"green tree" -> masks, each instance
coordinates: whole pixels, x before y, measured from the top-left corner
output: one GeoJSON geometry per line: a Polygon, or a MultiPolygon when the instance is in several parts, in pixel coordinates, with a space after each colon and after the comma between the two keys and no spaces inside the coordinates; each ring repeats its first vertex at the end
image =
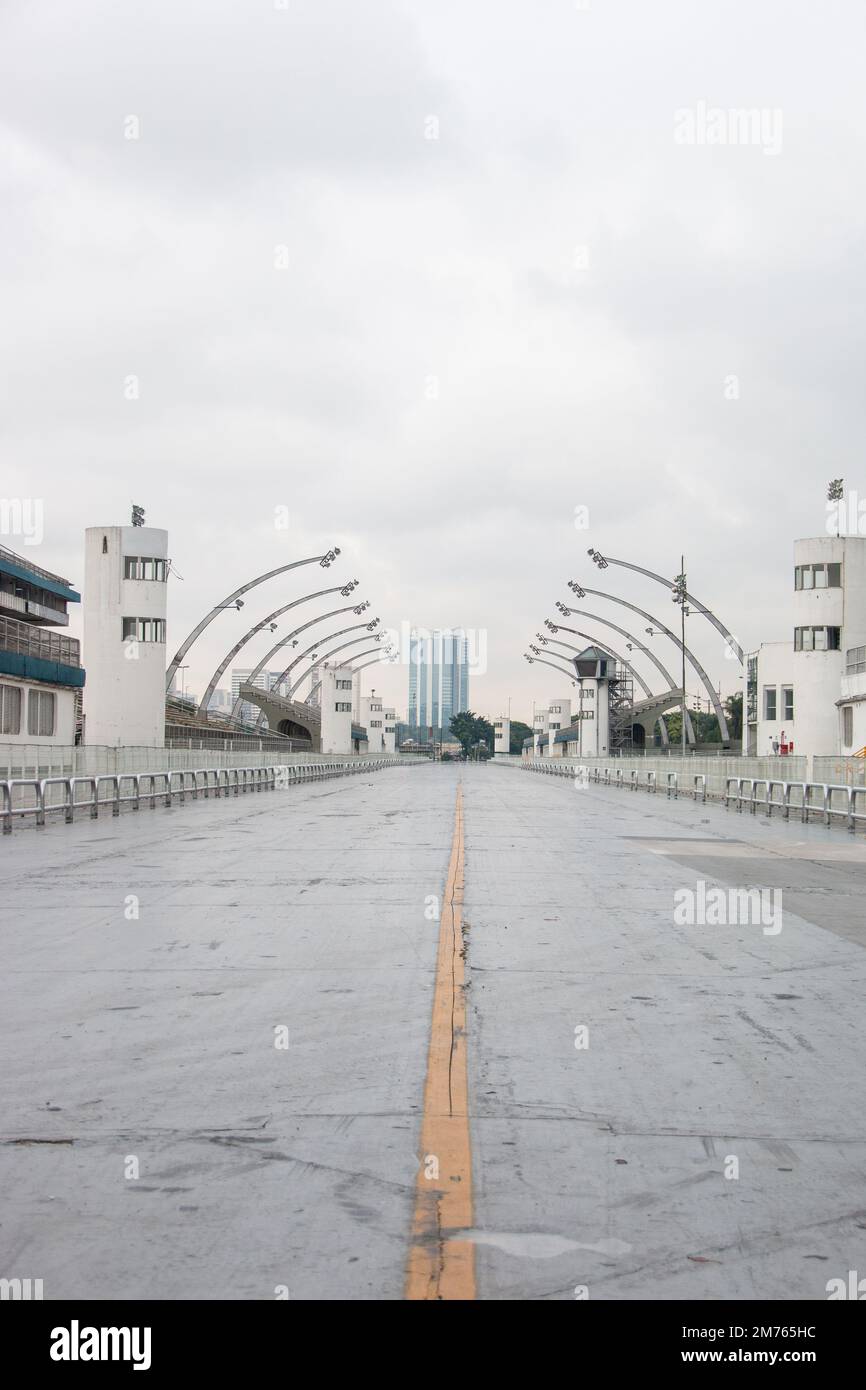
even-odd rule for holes
{"type": "Polygon", "coordinates": [[[732,740],[741,740],[743,729],[743,696],[741,691],[726,697],[724,707],[730,735],[732,740]]]}
{"type": "Polygon", "coordinates": [[[450,731],[460,744],[465,758],[469,757],[474,745],[483,741],[487,745],[488,755],[492,754],[494,745],[494,730],[488,721],[470,711],[463,711],[451,717],[450,731]]]}
{"type": "Polygon", "coordinates": [[[523,751],[523,743],[526,738],[531,738],[533,732],[530,726],[520,721],[512,721],[510,733],[510,753],[520,755],[523,751]]]}

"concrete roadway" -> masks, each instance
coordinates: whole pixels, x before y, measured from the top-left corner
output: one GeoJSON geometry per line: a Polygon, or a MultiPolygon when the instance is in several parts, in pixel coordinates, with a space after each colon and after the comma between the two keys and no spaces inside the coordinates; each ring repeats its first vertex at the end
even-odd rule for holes
{"type": "Polygon", "coordinates": [[[843,831],[765,822],[731,812],[503,769],[423,765],[274,792],[14,834],[0,845],[0,1046],[0,1277],[43,1278],[45,1298],[189,1298],[402,1298],[415,1199],[439,926],[428,904],[446,885],[458,779],[463,781],[468,1058],[473,1204],[478,1298],[623,1299],[825,1298],[826,1280],[866,1269],[866,1078],[863,1036],[866,849],[843,831]],[[783,889],[783,930],[771,937],[755,926],[678,926],[672,894],[697,882],[783,889]],[[575,1029],[584,1026],[590,1046],[575,1048],[575,1029]]]}

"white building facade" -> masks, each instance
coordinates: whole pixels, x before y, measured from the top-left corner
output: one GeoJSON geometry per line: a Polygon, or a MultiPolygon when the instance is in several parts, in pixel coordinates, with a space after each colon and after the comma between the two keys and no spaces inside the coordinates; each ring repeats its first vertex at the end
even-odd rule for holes
{"type": "Polygon", "coordinates": [[[855,755],[866,748],[866,538],[859,536],[824,536],[795,541],[791,640],[764,644],[746,656],[744,675],[744,753],[763,755],[777,750],[806,756],[855,755]]]}
{"type": "Polygon", "coordinates": [[[78,641],[61,630],[69,624],[67,603],[80,601],[80,596],[66,579],[5,548],[0,547],[0,744],[74,744],[76,736],[76,711],[85,680],[78,641]]]}
{"type": "Polygon", "coordinates": [[[494,754],[509,754],[510,750],[511,730],[511,720],[506,716],[501,716],[494,720],[494,754]]]}
{"type": "Polygon", "coordinates": [[[750,756],[764,756],[777,753],[783,756],[800,751],[796,746],[795,711],[794,650],[793,641],[765,643],[745,656],[745,687],[743,725],[743,753],[750,756]]]}
{"type": "Polygon", "coordinates": [[[89,676],[84,700],[85,740],[88,745],[164,747],[165,713],[166,631],[168,560],[168,532],[153,527],[121,527],[90,527],[85,532],[84,647],[89,676]]]}
{"type": "Polygon", "coordinates": [[[395,709],[385,707],[383,714],[384,722],[383,731],[384,739],[383,737],[384,751],[387,753],[392,754],[396,752],[397,723],[398,723],[397,714],[395,709]]]}
{"type": "Polygon", "coordinates": [[[360,703],[360,714],[359,723],[366,729],[367,737],[367,751],[371,753],[379,753],[385,750],[385,722],[382,698],[372,691],[368,696],[361,696],[360,703]]]}
{"type": "Polygon", "coordinates": [[[316,669],[321,682],[318,701],[321,714],[321,751],[325,754],[348,754],[352,752],[353,697],[353,673],[351,668],[338,665],[325,664],[316,669]]]}

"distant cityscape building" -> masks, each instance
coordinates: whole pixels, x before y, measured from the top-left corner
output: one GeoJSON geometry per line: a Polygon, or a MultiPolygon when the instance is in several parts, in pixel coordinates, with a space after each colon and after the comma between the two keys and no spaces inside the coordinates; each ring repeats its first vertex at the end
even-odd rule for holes
{"type": "MultiPolygon", "coordinates": [[[[286,694],[285,682],[279,683],[280,671],[261,671],[251,683],[249,679],[252,673],[252,668],[243,669],[231,668],[231,706],[233,706],[239,695],[241,684],[251,684],[257,688],[267,692],[275,691],[279,694],[286,694]]],[[[247,722],[257,720],[260,711],[248,701],[243,701],[240,707],[239,715],[240,719],[247,722]]]]}
{"type": "Polygon", "coordinates": [[[67,604],[80,602],[80,597],[67,580],[0,546],[0,740],[14,744],[75,743],[76,703],[86,678],[81,664],[79,642],[55,630],[69,624],[67,604]]]}
{"type": "Polygon", "coordinates": [[[469,679],[468,642],[463,629],[442,629],[431,631],[413,630],[410,636],[409,653],[408,721],[411,731],[425,731],[430,729],[449,731],[451,718],[469,707],[468,683],[469,679]]]}

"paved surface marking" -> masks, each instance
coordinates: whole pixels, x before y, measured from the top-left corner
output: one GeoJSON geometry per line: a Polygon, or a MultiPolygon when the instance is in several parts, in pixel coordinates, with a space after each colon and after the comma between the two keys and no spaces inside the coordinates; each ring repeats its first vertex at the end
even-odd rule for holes
{"type": "Polygon", "coordinates": [[[474,1176],[474,1238],[478,1299],[592,1299],[825,1299],[828,1279],[866,1268],[866,1043],[862,1024],[866,974],[862,901],[866,851],[838,829],[763,823],[684,799],[669,803],[608,788],[574,789],[564,780],[472,766],[463,772],[467,875],[464,901],[474,1176]],[[674,893],[700,881],[785,890],[783,928],[775,937],[751,925],[680,925],[673,917],[674,893]],[[589,1028],[589,1047],[575,1048],[575,1025],[589,1028]],[[738,1180],[726,1178],[729,1155],[739,1160],[738,1180]],[[824,854],[844,848],[848,857],[823,865],[824,854]]]}
{"type": "Polygon", "coordinates": [[[0,1275],[43,1277],[45,1298],[274,1299],[277,1286],[287,1286],[291,1299],[403,1299],[413,1212],[440,922],[424,917],[424,895],[443,892],[451,846],[457,773],[446,766],[405,768],[218,801],[211,799],[93,822],[16,832],[0,848],[0,1275]],[[127,921],[123,904],[130,893],[140,898],[139,918],[127,921]],[[278,1023],[291,1029],[288,1049],[274,1046],[278,1023]],[[126,1158],[139,1161],[139,1180],[126,1177],[126,1158]]]}
{"type": "Polygon", "coordinates": [[[406,1297],[412,1300],[470,1300],[475,1298],[474,1243],[454,1238],[450,1233],[472,1228],[471,1150],[469,1129],[462,913],[464,885],[464,849],[462,784],[458,784],[452,847],[442,907],[421,1140],[422,1161],[418,1176],[411,1248],[408,1265],[406,1297]],[[429,1159],[438,1162],[438,1177],[427,1176],[429,1159]]]}

